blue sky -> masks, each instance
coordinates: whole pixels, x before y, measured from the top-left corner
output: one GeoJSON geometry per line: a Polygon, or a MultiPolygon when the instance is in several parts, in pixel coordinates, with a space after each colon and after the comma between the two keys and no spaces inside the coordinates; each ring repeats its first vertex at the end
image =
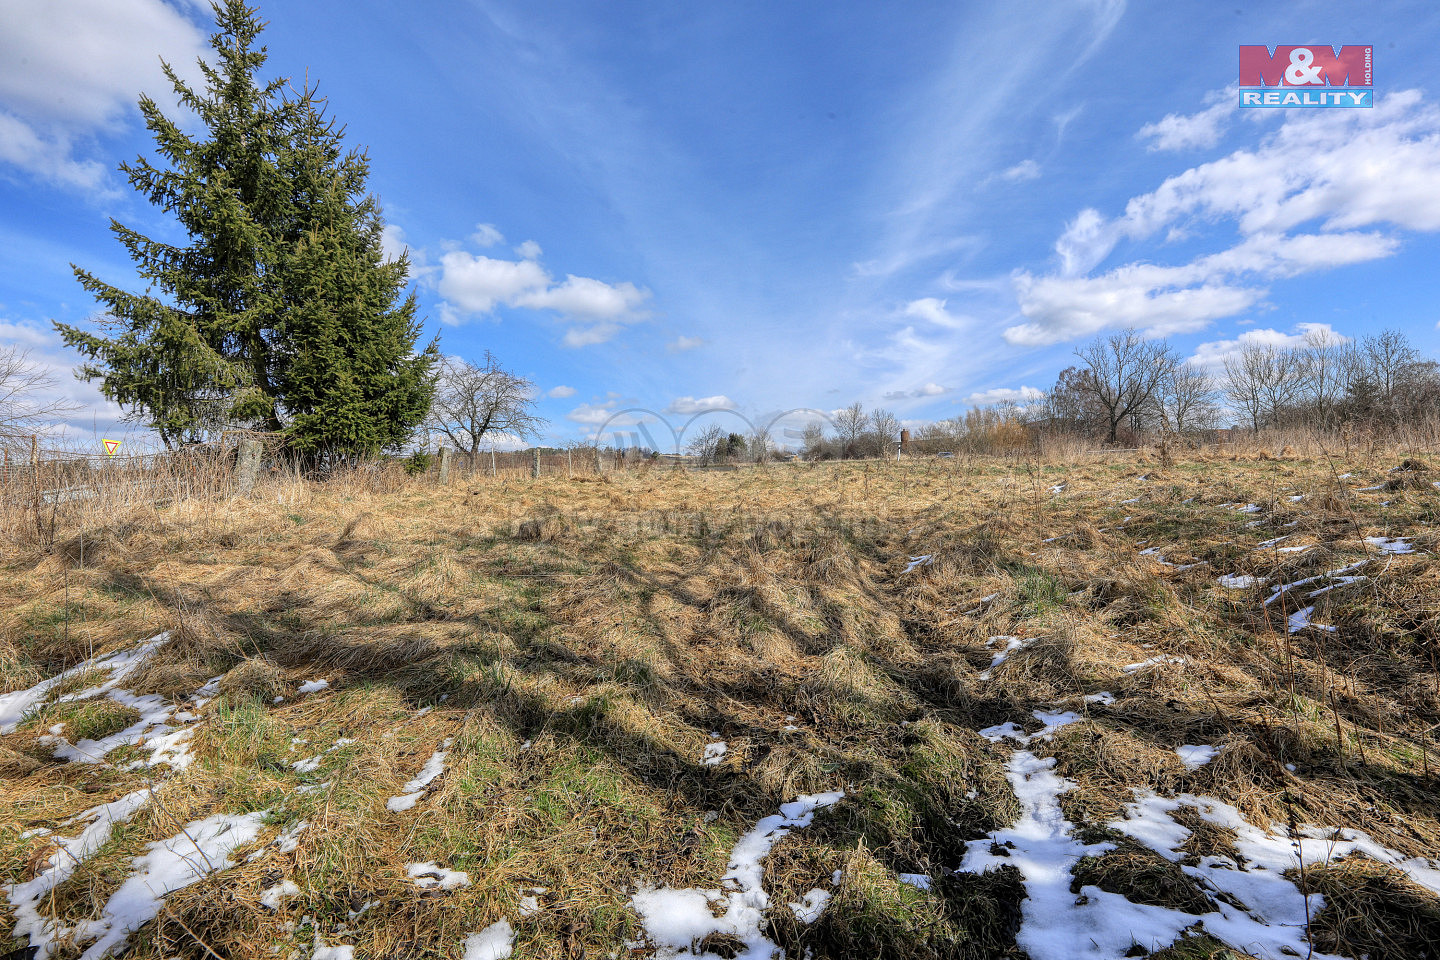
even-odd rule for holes
{"type": "MultiPolygon", "coordinates": [[[[355,144],[368,146],[394,249],[409,246],[422,308],[447,353],[478,359],[486,349],[538,384],[554,440],[574,438],[625,406],[685,415],[730,405],[753,417],[799,406],[831,411],[856,399],[919,422],[1049,386],[1077,347],[1101,331],[1129,326],[1168,336],[1183,353],[1215,361],[1244,338],[1291,341],[1318,323],[1351,337],[1394,326],[1432,355],[1440,346],[1435,263],[1440,260],[1440,16],[1429,3],[1128,4],[1120,0],[944,4],[431,3],[423,5],[313,0],[262,5],[271,73],[315,80],[355,144]],[[1339,111],[1234,110],[1238,44],[1369,43],[1375,46],[1376,109],[1339,111]]],[[[134,103],[139,91],[161,94],[157,57],[185,65],[205,50],[208,10],[186,0],[0,0],[0,343],[19,342],[56,370],[82,411],[70,420],[73,443],[116,432],[117,410],[75,381],[48,321],[83,322],[95,309],[68,271],[72,260],[116,282],[134,276],[107,219],[163,234],[171,227],[124,185],[115,165],[150,149],[134,103]]]]}

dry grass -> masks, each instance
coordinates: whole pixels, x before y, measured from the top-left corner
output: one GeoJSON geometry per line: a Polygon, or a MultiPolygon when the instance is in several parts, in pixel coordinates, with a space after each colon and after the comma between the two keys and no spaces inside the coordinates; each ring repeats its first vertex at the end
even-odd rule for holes
{"type": "MultiPolygon", "coordinates": [[[[1362,494],[1355,489],[1427,474],[1386,451],[1356,449],[1349,460],[1293,443],[1294,457],[1272,450],[1074,458],[803,465],[698,474],[665,470],[570,479],[434,482],[360,473],[319,485],[274,476],[250,498],[60,504],[48,537],[17,507],[0,518],[0,689],[12,690],[166,628],[177,634],[125,687],[178,700],[219,676],[219,698],[201,711],[193,766],[164,780],[152,805],[56,893],[57,915],[87,916],[149,844],[210,813],[270,810],[274,830],[309,821],[293,853],[273,851],[168,898],[167,913],[131,941],[134,956],[202,956],[197,938],[224,957],[281,956],[343,926],[363,957],[456,956],[464,934],[509,917],[519,956],[606,956],[639,929],[626,903],[638,884],[715,887],[736,838],[798,793],[843,788],[848,799],[775,847],[765,880],[777,905],[844,875],[822,920],[802,926],[781,907],[769,933],[794,956],[1012,956],[1023,889],[1014,875],[949,875],[970,843],[1020,813],[1005,777],[1006,750],[974,732],[1060,703],[1089,716],[1035,747],[1078,785],[1061,799],[1071,821],[1100,831],[1137,788],[1218,795],[1261,825],[1288,819],[1361,829],[1408,856],[1439,849],[1440,569],[1433,556],[1440,492],[1427,483],[1362,494]],[[1270,588],[1223,589],[1215,577],[1229,572],[1289,583],[1369,556],[1367,579],[1304,601],[1328,630],[1285,631],[1302,591],[1263,606],[1270,588]],[[412,812],[391,815],[384,804],[446,738],[454,738],[447,770],[412,812]],[[410,883],[403,865],[428,859],[470,874],[473,886],[437,894],[410,883]],[[284,878],[303,890],[274,913],[259,905],[259,893],[284,878]],[[1174,751],[1182,743],[1220,746],[1212,763],[1188,771],[1174,751]],[[1376,556],[1365,536],[1412,537],[1417,553],[1376,556]],[[1003,635],[1026,643],[981,681],[1003,635]],[[516,915],[523,889],[544,887],[538,913],[516,915]],[[713,733],[729,745],[720,764],[700,762],[713,733]],[[928,893],[897,881],[900,872],[936,877],[928,893]],[[300,695],[300,684],[320,677],[330,689],[300,695]],[[291,764],[314,755],[319,768],[299,773],[291,764]]],[[[55,762],[30,726],[0,739],[0,878],[27,878],[47,842],[20,832],[58,822],[143,783],[143,773],[55,762]]],[[[1152,856],[1124,849],[1086,865],[1082,882],[1199,910],[1197,892],[1152,856]]],[[[1314,875],[1339,913],[1321,922],[1332,949],[1366,943],[1355,924],[1383,914],[1382,879],[1345,864],[1314,875]]],[[[1230,838],[1196,820],[1189,854],[1224,853],[1230,838]]],[[[1238,956],[1201,937],[1166,951],[1172,958],[1238,956]]]]}

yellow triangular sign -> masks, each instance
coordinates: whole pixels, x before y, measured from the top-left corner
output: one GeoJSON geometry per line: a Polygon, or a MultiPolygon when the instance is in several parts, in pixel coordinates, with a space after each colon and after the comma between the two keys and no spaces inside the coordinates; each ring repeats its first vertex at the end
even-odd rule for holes
{"type": "Polygon", "coordinates": [[[120,441],[105,439],[102,442],[106,450],[108,456],[113,456],[120,445],[120,441]]]}

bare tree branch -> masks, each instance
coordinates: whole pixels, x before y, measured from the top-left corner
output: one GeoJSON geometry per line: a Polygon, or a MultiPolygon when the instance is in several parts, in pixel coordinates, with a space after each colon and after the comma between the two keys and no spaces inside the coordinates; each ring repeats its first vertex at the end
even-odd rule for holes
{"type": "Polygon", "coordinates": [[[427,425],[472,459],[478,454],[482,442],[503,433],[522,439],[537,437],[540,430],[548,421],[534,411],[536,392],[534,382],[504,369],[490,352],[486,351],[482,366],[459,358],[447,357],[441,362],[435,395],[427,425]]]}

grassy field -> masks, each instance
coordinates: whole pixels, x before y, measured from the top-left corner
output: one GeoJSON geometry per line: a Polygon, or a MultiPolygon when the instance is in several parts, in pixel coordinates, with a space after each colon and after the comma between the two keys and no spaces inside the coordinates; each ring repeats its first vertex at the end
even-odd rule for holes
{"type": "Polygon", "coordinates": [[[665,470],[513,482],[279,485],[231,502],[184,501],[80,522],[82,503],[46,549],[10,539],[0,567],[0,805],[0,927],[56,956],[366,958],[742,956],[935,958],[1153,955],[1168,960],[1321,954],[1388,960],[1438,955],[1440,855],[1440,472],[1399,454],[1323,459],[1123,456],[1061,464],[991,459],[774,466],[714,473],[665,470]]]}

